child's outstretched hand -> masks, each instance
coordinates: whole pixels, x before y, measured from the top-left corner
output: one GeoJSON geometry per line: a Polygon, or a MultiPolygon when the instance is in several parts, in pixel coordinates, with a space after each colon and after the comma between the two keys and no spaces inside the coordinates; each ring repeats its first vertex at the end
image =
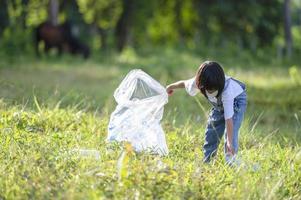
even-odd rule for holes
{"type": "Polygon", "coordinates": [[[180,88],[185,88],[185,84],[184,81],[180,81],[173,83],[166,86],[166,91],[170,97],[172,95],[175,89],[180,88]]]}
{"type": "Polygon", "coordinates": [[[173,93],[173,90],[172,85],[169,85],[166,87],[166,91],[170,97],[173,93]]]}

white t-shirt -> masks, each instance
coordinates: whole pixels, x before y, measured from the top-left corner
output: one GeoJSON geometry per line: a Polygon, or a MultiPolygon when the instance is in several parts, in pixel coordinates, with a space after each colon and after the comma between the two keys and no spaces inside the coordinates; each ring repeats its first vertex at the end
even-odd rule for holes
{"type": "MultiPolygon", "coordinates": [[[[236,97],[243,92],[243,88],[240,85],[240,84],[235,81],[228,76],[225,76],[225,81],[229,81],[227,80],[230,79],[228,84],[223,90],[221,99],[223,104],[224,110],[224,116],[225,120],[232,118],[232,117],[234,113],[234,98],[236,97]]],[[[186,91],[189,95],[194,96],[200,91],[196,85],[195,81],[195,77],[192,78],[184,81],[186,91]]],[[[217,103],[217,99],[216,97],[210,98],[209,96],[209,101],[216,103],[217,103]]]]}

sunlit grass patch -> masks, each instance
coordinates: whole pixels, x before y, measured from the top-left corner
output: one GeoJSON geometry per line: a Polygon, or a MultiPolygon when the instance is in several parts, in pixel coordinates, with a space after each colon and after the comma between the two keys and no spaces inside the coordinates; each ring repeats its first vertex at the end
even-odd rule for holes
{"type": "Polygon", "coordinates": [[[1,107],[1,114],[1,172],[0,186],[1,196],[5,198],[82,198],[86,197],[95,198],[100,196],[108,198],[134,198],[138,196],[142,198],[223,198],[227,199],[236,198],[242,199],[249,198],[271,198],[300,197],[300,179],[301,175],[298,169],[301,167],[300,150],[298,146],[293,147],[288,143],[271,142],[272,137],[276,139],[280,136],[269,132],[266,136],[257,136],[258,126],[252,127],[247,120],[242,128],[241,135],[240,155],[241,165],[236,168],[228,167],[224,161],[222,144],[220,147],[217,158],[210,164],[202,164],[202,150],[204,126],[197,127],[192,123],[188,123],[183,126],[174,126],[164,125],[170,153],[167,157],[162,157],[141,153],[125,153],[126,158],[120,156],[127,150],[113,144],[109,145],[105,143],[107,120],[107,116],[98,116],[73,109],[57,109],[51,110],[41,107],[40,111],[29,111],[23,110],[18,107],[1,107]],[[99,158],[81,155],[76,153],[80,149],[94,150],[99,152],[99,158]],[[122,170],[122,178],[120,178],[120,170],[122,170]]]}

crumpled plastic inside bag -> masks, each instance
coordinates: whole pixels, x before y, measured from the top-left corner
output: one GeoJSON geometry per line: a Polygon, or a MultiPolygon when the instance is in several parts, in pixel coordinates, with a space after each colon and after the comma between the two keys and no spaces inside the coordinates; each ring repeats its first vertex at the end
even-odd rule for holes
{"type": "Polygon", "coordinates": [[[117,103],[116,109],[111,115],[109,124],[107,141],[119,141],[117,142],[125,141],[130,142],[136,152],[147,151],[161,155],[168,155],[168,149],[166,143],[165,134],[161,126],[160,122],[163,116],[164,106],[168,101],[168,95],[165,89],[162,85],[140,69],[136,69],[129,72],[114,93],[114,97],[117,103]]]}

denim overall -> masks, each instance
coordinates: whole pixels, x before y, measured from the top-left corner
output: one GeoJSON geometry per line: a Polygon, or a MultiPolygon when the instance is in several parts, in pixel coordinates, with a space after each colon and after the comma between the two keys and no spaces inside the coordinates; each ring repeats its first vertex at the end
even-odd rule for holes
{"type": "MultiPolygon", "coordinates": [[[[210,162],[211,158],[215,156],[221,139],[224,134],[225,130],[225,124],[223,104],[222,105],[221,94],[217,99],[217,103],[209,101],[213,106],[210,113],[207,124],[205,135],[205,142],[203,147],[204,157],[204,162],[210,162]]],[[[246,89],[245,85],[239,81],[232,78],[226,79],[225,87],[226,89],[231,79],[235,81],[242,87],[243,91],[241,94],[234,98],[234,113],[232,118],[233,122],[233,140],[232,142],[235,154],[238,152],[238,139],[239,129],[243,120],[247,104],[247,100],[246,89]]],[[[226,133],[225,136],[225,145],[224,150],[226,154],[226,133]]],[[[229,157],[226,156],[226,162],[229,157]]]]}

